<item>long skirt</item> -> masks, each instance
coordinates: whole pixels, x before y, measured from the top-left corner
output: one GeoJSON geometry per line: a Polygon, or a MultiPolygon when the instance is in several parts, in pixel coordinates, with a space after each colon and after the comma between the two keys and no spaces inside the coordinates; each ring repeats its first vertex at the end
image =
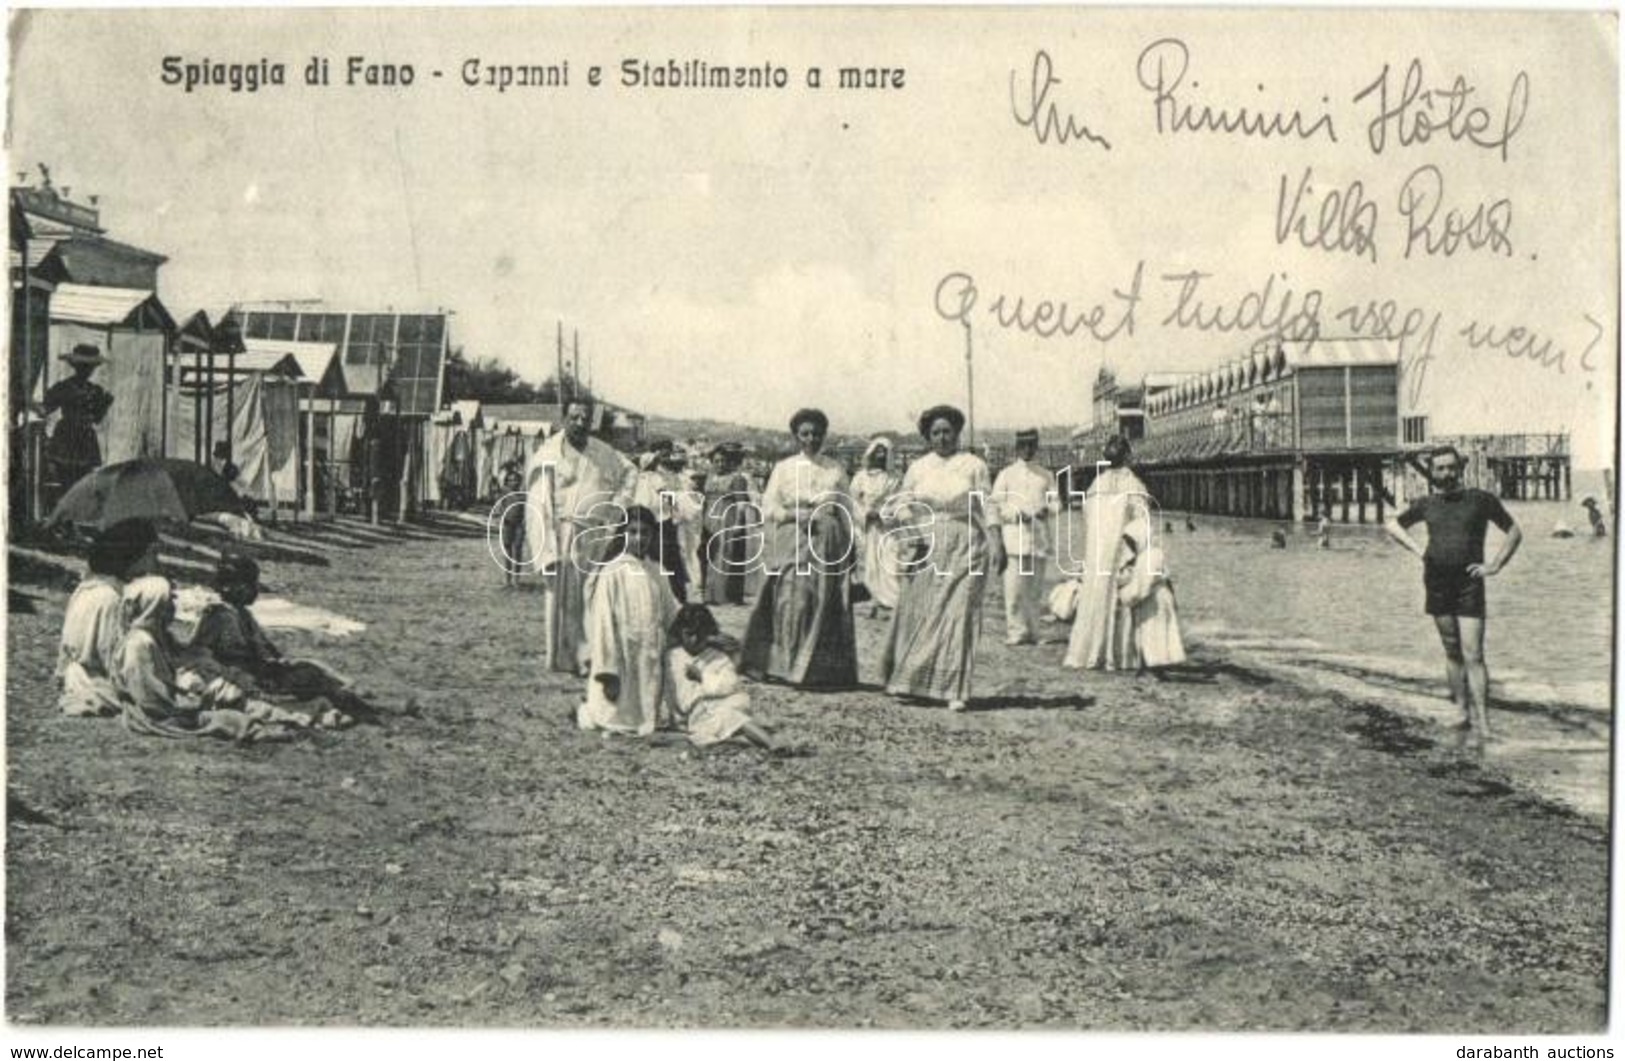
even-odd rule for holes
{"type": "Polygon", "coordinates": [[[604,548],[606,539],[602,529],[579,528],[574,522],[561,523],[559,549],[555,573],[545,578],[545,598],[548,620],[546,648],[546,666],[552,671],[580,676],[585,674],[589,659],[588,644],[585,622],[586,601],[585,584],[604,548]]]}
{"type": "Polygon", "coordinates": [[[1113,671],[1134,669],[1139,661],[1135,646],[1133,609],[1119,602],[1115,579],[1090,571],[1081,580],[1076,610],[1063,663],[1064,667],[1113,671]]]}
{"type": "Polygon", "coordinates": [[[847,689],[857,685],[856,645],[848,583],[851,550],[848,529],[837,520],[815,522],[811,530],[798,533],[795,523],[772,529],[778,548],[787,554],[779,569],[768,574],[753,609],[746,632],[741,671],[755,678],[772,678],[806,688],[847,689]],[[823,563],[820,557],[840,557],[840,562],[823,563]]]}
{"type": "Polygon", "coordinates": [[[970,698],[973,660],[979,636],[989,553],[984,531],[961,520],[942,519],[933,526],[934,541],[930,559],[916,569],[903,574],[881,666],[881,677],[889,694],[950,701],[965,701],[970,698]]]}
{"type": "Polygon", "coordinates": [[[1140,665],[1148,667],[1160,667],[1183,663],[1187,659],[1176,608],[1174,592],[1167,583],[1157,585],[1151,596],[1133,606],[1132,612],[1134,643],[1140,665]]]}
{"type": "Polygon", "coordinates": [[[895,608],[900,588],[898,547],[895,540],[886,536],[884,528],[877,524],[870,524],[861,539],[860,564],[860,579],[873,601],[887,608],[895,608]]]}
{"type": "Polygon", "coordinates": [[[761,549],[759,528],[751,529],[752,513],[747,496],[730,494],[710,503],[705,524],[708,533],[702,545],[705,602],[712,605],[743,604],[748,593],[747,578],[756,568],[750,558],[761,549]]]}
{"type": "Polygon", "coordinates": [[[679,602],[687,602],[689,580],[689,569],[686,562],[684,545],[679,524],[672,520],[661,520],[658,525],[658,557],[662,570],[666,573],[671,591],[679,602]]]}

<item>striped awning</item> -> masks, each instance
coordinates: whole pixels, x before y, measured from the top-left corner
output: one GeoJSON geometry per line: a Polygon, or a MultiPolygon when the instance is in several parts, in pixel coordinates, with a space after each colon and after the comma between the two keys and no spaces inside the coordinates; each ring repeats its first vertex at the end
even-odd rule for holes
{"type": "Polygon", "coordinates": [[[1371,365],[1397,365],[1399,361],[1399,347],[1397,342],[1370,338],[1322,339],[1309,342],[1283,342],[1282,347],[1286,355],[1288,365],[1294,368],[1320,368],[1371,365]]]}
{"type": "Polygon", "coordinates": [[[106,287],[72,284],[59,284],[51,295],[49,314],[52,321],[108,326],[125,323],[147,300],[155,300],[155,293],[150,290],[106,287]]]}

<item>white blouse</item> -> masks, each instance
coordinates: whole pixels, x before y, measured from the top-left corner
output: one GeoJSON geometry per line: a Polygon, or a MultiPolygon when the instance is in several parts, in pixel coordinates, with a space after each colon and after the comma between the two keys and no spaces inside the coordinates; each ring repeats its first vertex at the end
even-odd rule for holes
{"type": "Polygon", "coordinates": [[[933,452],[921,456],[910,464],[903,480],[901,491],[910,501],[927,503],[935,512],[947,515],[957,515],[972,511],[980,515],[992,488],[991,475],[985,462],[975,454],[963,452],[944,458],[933,452]],[[972,509],[972,494],[979,499],[972,509]]]}
{"type": "Polygon", "coordinates": [[[798,511],[809,514],[829,494],[834,493],[842,505],[850,508],[850,500],[844,495],[848,480],[844,466],[836,459],[822,455],[808,456],[799,453],[779,462],[772,471],[762,496],[763,519],[770,524],[796,521],[798,511]]]}

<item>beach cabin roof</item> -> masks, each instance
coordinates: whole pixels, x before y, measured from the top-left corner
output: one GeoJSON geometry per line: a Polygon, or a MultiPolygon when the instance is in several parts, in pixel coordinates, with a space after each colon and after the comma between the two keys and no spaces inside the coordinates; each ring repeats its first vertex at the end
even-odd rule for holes
{"type": "Polygon", "coordinates": [[[1286,342],[1282,344],[1287,365],[1295,369],[1372,365],[1397,365],[1399,360],[1398,343],[1378,339],[1352,338],[1348,339],[1320,339],[1309,342],[1286,342]]]}
{"type": "Polygon", "coordinates": [[[1153,392],[1176,386],[1190,378],[1190,373],[1161,372],[1159,373],[1147,373],[1142,380],[1142,386],[1148,392],[1153,392]]]}
{"type": "MultiPolygon", "coordinates": [[[[283,376],[296,379],[303,378],[303,372],[297,360],[289,353],[278,351],[254,351],[250,350],[230,356],[229,363],[237,372],[252,372],[283,376]]],[[[224,369],[228,362],[228,358],[216,357],[217,369],[224,369]]]]}
{"type": "Polygon", "coordinates": [[[292,358],[298,366],[298,376],[303,382],[316,384],[318,396],[329,397],[343,394],[343,375],[337,368],[337,343],[303,342],[288,340],[244,339],[243,344],[248,353],[258,356],[279,356],[292,358]]]}
{"type": "Polygon", "coordinates": [[[156,285],[158,268],[168,260],[166,256],[98,235],[73,235],[55,243],[38,264],[38,270],[56,281],[89,285],[150,289],[156,285]]]}
{"type": "Polygon", "coordinates": [[[208,352],[213,334],[213,325],[205,311],[199,309],[181,323],[177,337],[177,347],[185,352],[199,351],[208,352]]]}
{"type": "Polygon", "coordinates": [[[176,323],[152,291],[143,289],[101,287],[68,283],[58,285],[51,295],[49,315],[52,321],[107,327],[122,326],[149,328],[153,330],[175,331],[176,323]]]}
{"type": "Polygon", "coordinates": [[[483,407],[485,414],[500,420],[505,424],[515,421],[530,421],[561,422],[563,418],[563,410],[561,405],[554,403],[487,403],[483,407]]]}
{"type": "Polygon", "coordinates": [[[482,414],[482,403],[476,399],[456,400],[451,403],[451,409],[464,427],[471,430],[485,426],[482,414]]]}

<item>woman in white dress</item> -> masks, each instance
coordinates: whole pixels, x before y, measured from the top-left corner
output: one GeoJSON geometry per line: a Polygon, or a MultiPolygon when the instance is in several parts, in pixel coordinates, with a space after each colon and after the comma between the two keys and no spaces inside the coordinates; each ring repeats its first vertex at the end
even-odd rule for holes
{"type": "Polygon", "coordinates": [[[1148,488],[1128,466],[1131,450],[1126,440],[1116,436],[1108,441],[1103,452],[1109,467],[1102,470],[1086,493],[1081,515],[1085,544],[1082,560],[1084,566],[1064,666],[1076,668],[1114,670],[1134,668],[1130,611],[1119,603],[1117,575],[1127,555],[1122,538],[1132,519],[1150,512],[1151,499],[1148,488]]]}
{"type": "Polygon", "coordinates": [[[752,677],[786,682],[803,688],[848,689],[857,683],[856,648],[848,580],[855,560],[854,523],[847,494],[848,478],[841,462],[821,454],[829,419],[818,409],[802,409],[789,423],[801,451],[775,465],[762,496],[766,577],[748,624],[740,671],[752,677]]]}
{"type": "Polygon", "coordinates": [[[946,702],[951,710],[964,710],[971,696],[973,660],[979,636],[987,575],[1002,574],[1006,559],[1001,538],[984,506],[991,491],[991,473],[980,456],[959,451],[959,438],[966,419],[961,411],[943,404],[924,412],[918,426],[932,450],[910,464],[896,500],[892,535],[900,544],[904,557],[899,596],[882,662],[882,677],[888,694],[946,702]]]}

